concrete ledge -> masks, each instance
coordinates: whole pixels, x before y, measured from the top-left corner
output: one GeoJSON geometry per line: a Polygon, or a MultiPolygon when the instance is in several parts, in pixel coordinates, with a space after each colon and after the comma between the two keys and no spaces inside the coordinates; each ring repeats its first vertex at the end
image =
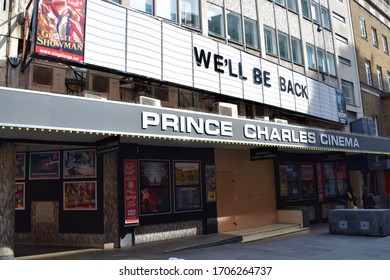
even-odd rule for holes
{"type": "Polygon", "coordinates": [[[329,211],[328,215],[329,219],[329,232],[339,234],[362,235],[383,237],[389,235],[390,235],[390,209],[334,209],[329,211]]]}

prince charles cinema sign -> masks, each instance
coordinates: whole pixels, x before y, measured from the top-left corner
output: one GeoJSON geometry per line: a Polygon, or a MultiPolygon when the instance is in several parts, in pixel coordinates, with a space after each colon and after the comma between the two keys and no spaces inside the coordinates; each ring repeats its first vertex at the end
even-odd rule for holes
{"type": "Polygon", "coordinates": [[[35,39],[35,52],[41,55],[54,57],[68,60],[76,62],[84,62],[85,14],[85,8],[86,0],[38,0],[37,11],[37,21],[35,39]]]}

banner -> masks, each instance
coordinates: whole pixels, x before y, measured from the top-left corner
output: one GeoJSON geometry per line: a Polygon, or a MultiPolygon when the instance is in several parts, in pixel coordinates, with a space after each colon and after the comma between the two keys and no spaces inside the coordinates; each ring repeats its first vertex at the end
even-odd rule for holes
{"type": "Polygon", "coordinates": [[[39,54],[77,62],[83,62],[84,60],[85,11],[85,0],[40,0],[38,8],[37,28],[35,40],[35,52],[39,54]]]}

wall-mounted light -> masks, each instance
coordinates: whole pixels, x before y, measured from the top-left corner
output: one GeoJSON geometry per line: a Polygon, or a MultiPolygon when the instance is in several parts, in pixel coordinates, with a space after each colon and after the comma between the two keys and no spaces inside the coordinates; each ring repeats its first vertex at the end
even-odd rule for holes
{"type": "Polygon", "coordinates": [[[317,31],[320,32],[321,32],[323,28],[321,27],[323,26],[319,25],[317,27],[317,31]]]}

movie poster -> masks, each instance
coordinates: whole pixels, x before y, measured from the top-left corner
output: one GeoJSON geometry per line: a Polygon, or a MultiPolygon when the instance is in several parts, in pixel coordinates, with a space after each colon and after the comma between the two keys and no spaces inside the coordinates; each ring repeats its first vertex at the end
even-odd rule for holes
{"type": "Polygon", "coordinates": [[[63,178],[79,178],[96,177],[96,150],[92,149],[87,150],[80,150],[64,151],[63,178]]]}
{"type": "Polygon", "coordinates": [[[18,210],[25,210],[25,183],[16,183],[15,186],[15,209],[18,210]]]}
{"type": "Polygon", "coordinates": [[[35,51],[42,55],[58,57],[58,58],[68,60],[79,62],[83,62],[84,58],[84,46],[85,24],[85,8],[86,0],[40,0],[39,4],[37,22],[37,26],[35,51]]]}
{"type": "Polygon", "coordinates": [[[97,196],[96,181],[80,181],[78,182],[64,182],[63,188],[64,210],[97,210],[97,196]]]}
{"type": "Polygon", "coordinates": [[[137,182],[137,161],[135,160],[126,159],[124,162],[124,199],[125,207],[124,205],[125,211],[125,224],[139,224],[138,211],[138,205],[137,182]]]}
{"type": "Polygon", "coordinates": [[[29,179],[59,179],[60,175],[60,169],[59,171],[60,161],[60,153],[57,151],[53,152],[38,152],[30,154],[30,174],[29,179]]]}

